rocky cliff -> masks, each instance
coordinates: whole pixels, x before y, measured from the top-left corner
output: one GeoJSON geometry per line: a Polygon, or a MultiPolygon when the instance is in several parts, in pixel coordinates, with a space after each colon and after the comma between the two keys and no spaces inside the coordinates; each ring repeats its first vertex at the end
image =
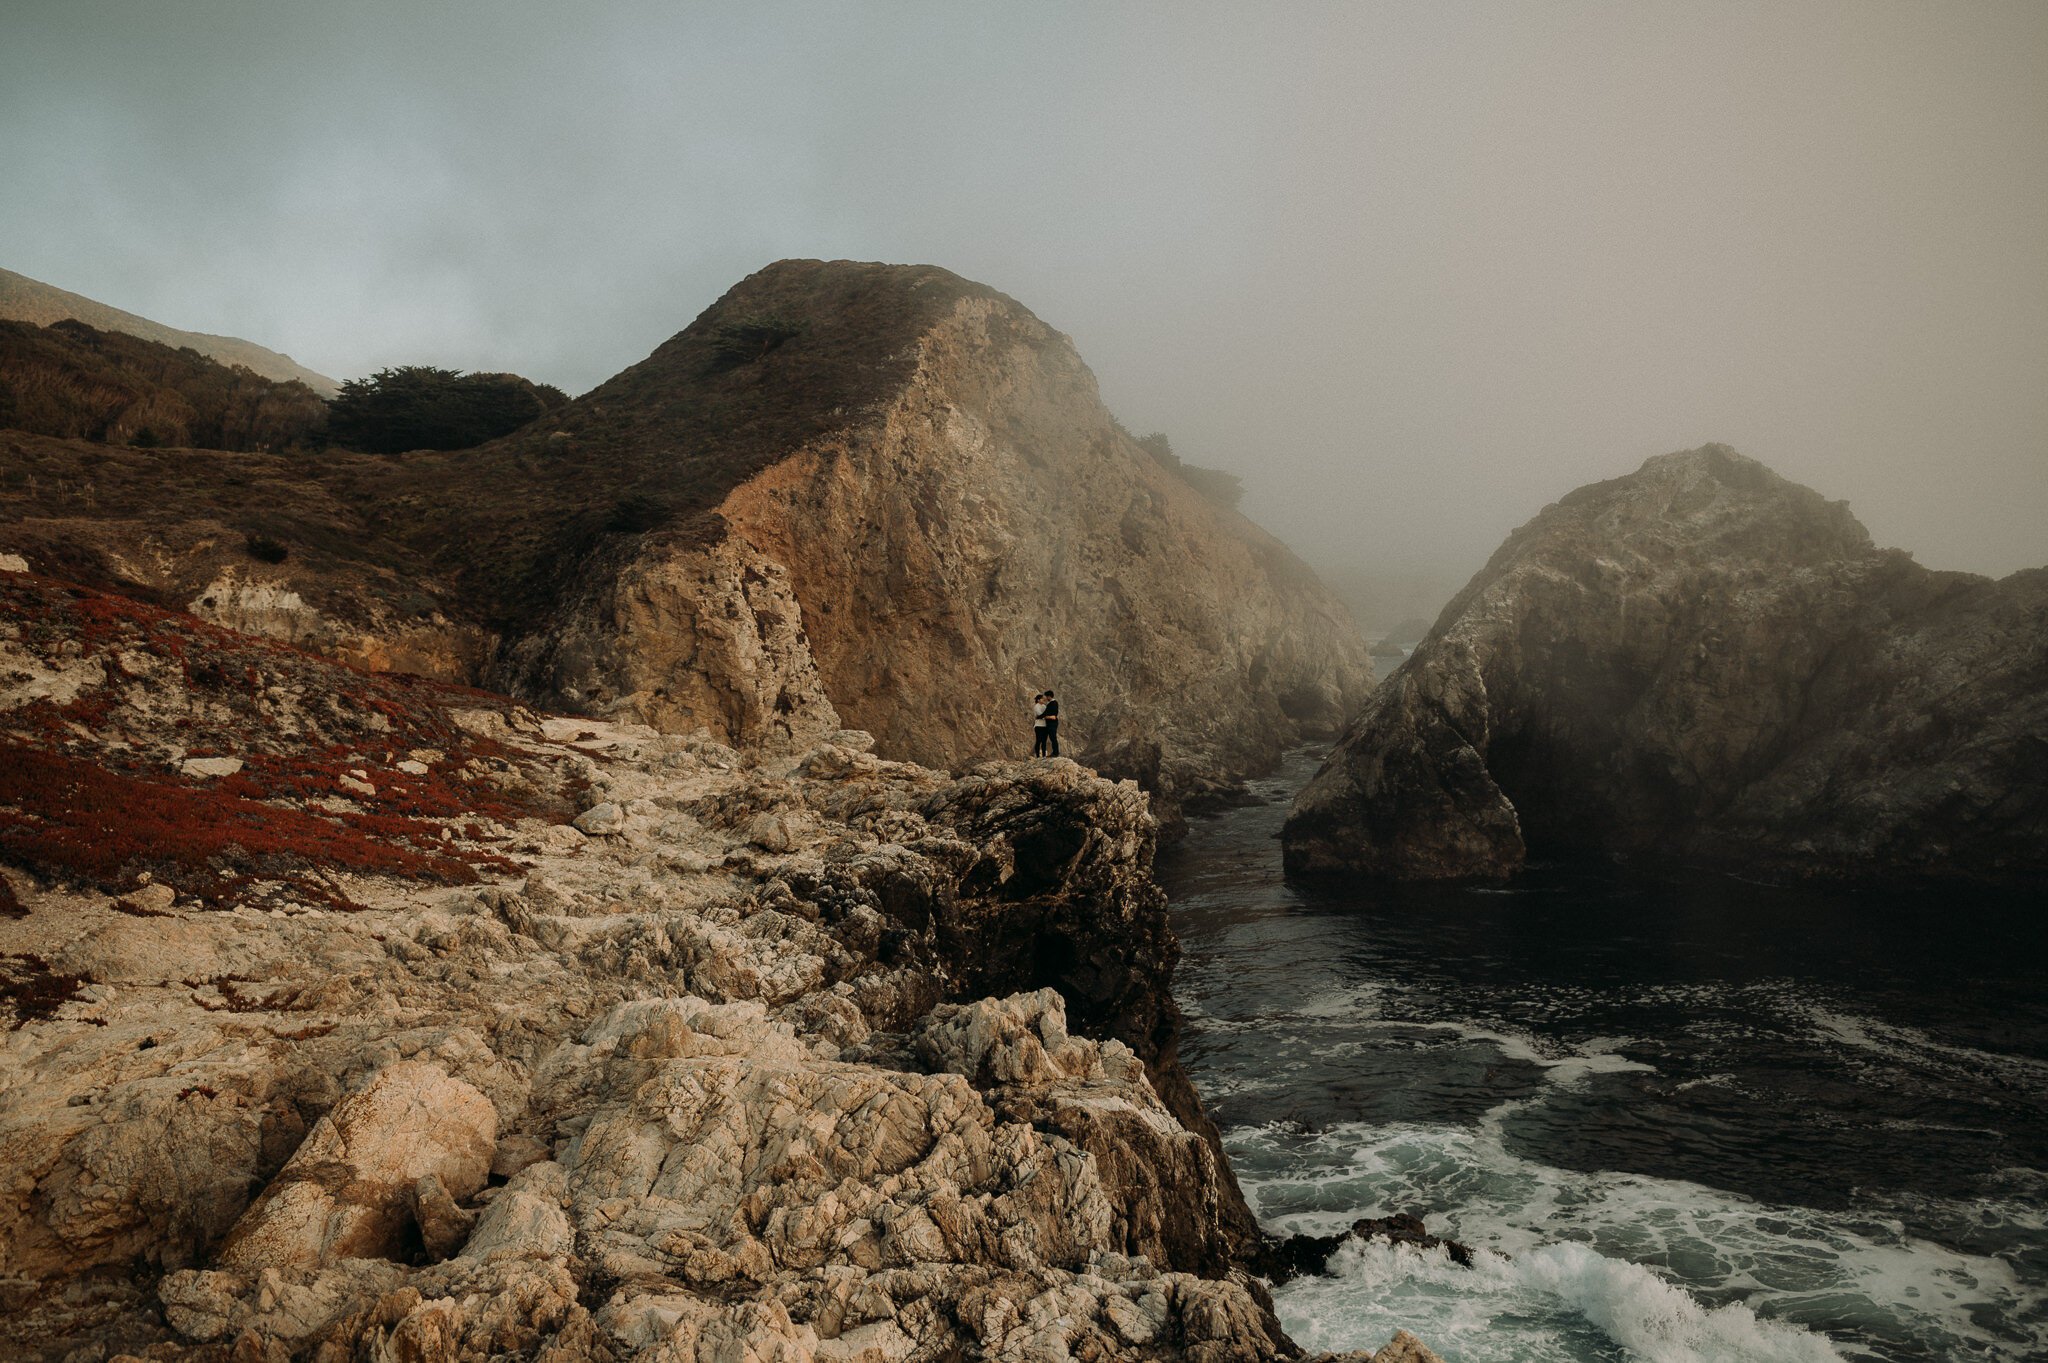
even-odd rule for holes
{"type": "MultiPolygon", "coordinates": [[[[584,397],[546,430],[448,463],[469,480],[530,460],[602,475],[611,519],[597,546],[544,588],[544,604],[511,632],[500,680],[535,697],[674,730],[704,724],[730,740],[817,732],[841,721],[869,731],[888,755],[946,768],[1025,750],[1029,696],[1048,686],[1062,695],[1066,751],[1169,796],[1267,764],[1303,733],[1333,732],[1361,699],[1370,670],[1344,611],[1282,546],[1147,455],[1112,419],[1071,344],[1011,299],[935,268],[787,261],[747,279],[648,360],[584,397]]],[[[520,560],[521,517],[514,508],[496,516],[510,560],[520,560]]],[[[484,570],[494,582],[535,581],[530,572],[501,560],[484,570]]]]}
{"type": "Polygon", "coordinates": [[[935,268],[788,260],[747,279],[649,358],[527,430],[475,450],[380,459],[337,452],[314,459],[117,449],[11,434],[0,546],[49,569],[353,660],[516,692],[541,704],[744,744],[802,745],[845,723],[873,733],[884,755],[952,769],[1028,750],[1028,697],[1049,686],[1062,696],[1064,750],[1106,773],[1139,777],[1169,814],[1181,801],[1271,763],[1286,744],[1335,731],[1363,699],[1371,671],[1347,613],[1283,547],[1140,447],[1110,416],[1072,345],[1009,298],[935,268]]]}
{"type": "Polygon", "coordinates": [[[1854,879],[1894,874],[2021,876],[2048,873],[2048,570],[1996,580],[1925,570],[1900,551],[1876,549],[1849,511],[1721,445],[1651,459],[1634,475],[1579,489],[1516,531],[1446,611],[1413,656],[1383,684],[1294,807],[1284,835],[1289,869],[1421,878],[1510,874],[1532,855],[1587,853],[1649,855],[1791,876],[1854,879]]]}
{"type": "Polygon", "coordinates": [[[957,777],[876,757],[866,734],[837,730],[801,748],[744,750],[636,725],[536,715],[498,696],[346,668],[197,618],[0,566],[0,1170],[0,1331],[21,1358],[551,1360],[1019,1358],[1254,1359],[1295,1355],[1244,1262],[1260,1239],[1175,1057],[1174,944],[1149,868],[1155,828],[1142,793],[1064,762],[983,764],[957,777]]]}

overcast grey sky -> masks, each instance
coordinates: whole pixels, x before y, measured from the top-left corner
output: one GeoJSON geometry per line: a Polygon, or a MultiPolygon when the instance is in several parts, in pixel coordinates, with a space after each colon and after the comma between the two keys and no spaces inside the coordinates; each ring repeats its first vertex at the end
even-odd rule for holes
{"type": "Polygon", "coordinates": [[[1852,505],[1877,537],[1934,565],[1995,573],[2048,563],[2048,3],[1440,3],[1313,5],[494,3],[8,0],[0,8],[0,265],[176,326],[247,336],[340,378],[401,362],[517,371],[579,392],[644,355],[746,272],[788,255],[934,262],[1007,291],[1074,338],[1127,426],[1168,431],[1183,457],[1243,474],[1249,512],[1335,576],[1464,580],[1513,526],[1579,483],[1632,470],[1645,456],[1720,439],[1852,505]]]}

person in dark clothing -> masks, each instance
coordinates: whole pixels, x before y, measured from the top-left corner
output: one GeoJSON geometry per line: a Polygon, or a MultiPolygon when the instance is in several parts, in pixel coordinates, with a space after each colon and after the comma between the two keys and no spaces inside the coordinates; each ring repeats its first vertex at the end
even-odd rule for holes
{"type": "Polygon", "coordinates": [[[1034,743],[1032,753],[1034,757],[1045,756],[1047,739],[1046,707],[1047,695],[1041,691],[1032,698],[1033,710],[1033,727],[1034,743]]]}
{"type": "Polygon", "coordinates": [[[1047,690],[1044,694],[1044,712],[1047,755],[1053,757],[1060,756],[1058,735],[1059,717],[1059,703],[1053,691],[1047,690]]]}

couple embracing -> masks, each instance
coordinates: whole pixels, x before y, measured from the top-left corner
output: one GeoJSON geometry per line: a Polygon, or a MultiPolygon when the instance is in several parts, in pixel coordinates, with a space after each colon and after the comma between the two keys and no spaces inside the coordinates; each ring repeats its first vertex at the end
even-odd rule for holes
{"type": "Polygon", "coordinates": [[[1033,756],[1059,757],[1058,727],[1059,721],[1059,702],[1050,689],[1033,696],[1033,719],[1034,739],[1033,756]]]}

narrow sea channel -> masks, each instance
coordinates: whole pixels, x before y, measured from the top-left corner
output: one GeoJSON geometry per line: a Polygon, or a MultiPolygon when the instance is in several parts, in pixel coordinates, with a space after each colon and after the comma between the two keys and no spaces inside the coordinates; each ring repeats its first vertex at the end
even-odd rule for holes
{"type": "Polygon", "coordinates": [[[1511,885],[1404,888],[1288,885],[1281,876],[1278,834],[1288,801],[1318,760],[1304,752],[1255,789],[1264,802],[1202,819],[1159,862],[1185,952],[1176,990],[1190,1020],[1184,1055],[1261,1220],[1273,1231],[1338,1231],[1359,1216],[1419,1211],[1434,1230],[1486,1251],[1472,1270],[1404,1248],[1345,1248],[1326,1277],[1302,1279],[1277,1293],[1283,1322],[1308,1348],[1376,1348],[1398,1327],[1411,1328],[1453,1363],[1879,1359],[1893,1363],[2048,1359],[2048,914],[2035,897],[1945,889],[1858,895],[1772,889],[1724,877],[1597,866],[1540,866],[1511,885]]]}

